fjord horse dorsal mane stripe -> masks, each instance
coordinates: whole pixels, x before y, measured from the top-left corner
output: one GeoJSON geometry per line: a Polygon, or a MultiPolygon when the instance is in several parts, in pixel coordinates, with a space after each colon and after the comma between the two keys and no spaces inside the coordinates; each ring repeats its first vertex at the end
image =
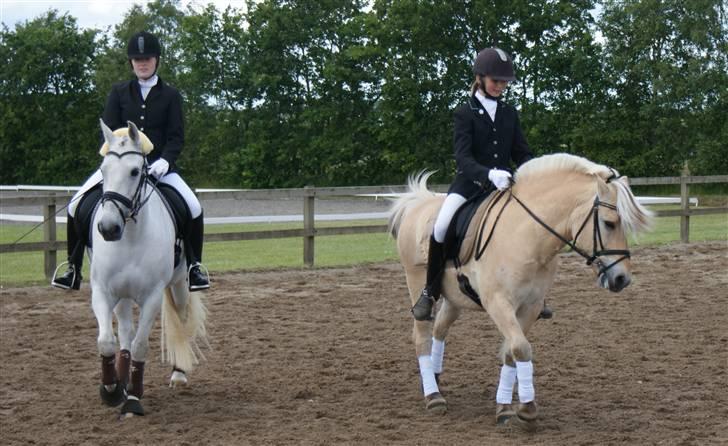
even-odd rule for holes
{"type": "MultiPolygon", "coordinates": [[[[145,155],[149,154],[154,148],[153,143],[149,139],[142,131],[138,131],[140,139],[142,153],[145,155]]],[[[113,131],[114,137],[121,138],[120,145],[124,147],[129,139],[129,131],[128,127],[123,127],[113,131]]],[[[109,143],[105,141],[102,145],[99,151],[100,155],[104,156],[110,151],[109,143]]]]}
{"type": "Polygon", "coordinates": [[[565,153],[559,153],[542,156],[534,159],[522,165],[515,175],[515,182],[528,182],[535,178],[541,178],[549,174],[555,175],[567,172],[580,173],[587,175],[593,175],[614,186],[617,192],[617,200],[616,204],[623,230],[627,233],[633,234],[651,229],[650,228],[652,213],[637,202],[629,186],[627,177],[620,176],[618,172],[607,166],[595,163],[585,158],[565,153]]]}

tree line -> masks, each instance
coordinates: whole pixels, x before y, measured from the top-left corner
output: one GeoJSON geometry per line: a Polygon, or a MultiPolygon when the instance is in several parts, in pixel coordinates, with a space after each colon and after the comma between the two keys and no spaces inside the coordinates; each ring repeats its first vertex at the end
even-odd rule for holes
{"type": "Polygon", "coordinates": [[[186,116],[186,146],[179,163],[183,176],[195,187],[275,188],[280,187],[402,184],[408,174],[424,169],[437,170],[435,182],[450,182],[455,168],[452,153],[452,110],[468,98],[472,61],[479,48],[499,46],[513,55],[517,77],[504,98],[520,110],[523,129],[535,154],[566,152],[588,157],[631,176],[677,175],[687,162],[694,174],[726,174],[728,170],[728,22],[724,0],[510,0],[277,0],[247,1],[245,9],[183,8],[178,0],[158,0],[145,6],[133,5],[113,30],[80,29],[74,17],[53,10],[0,33],[0,184],[80,184],[99,164],[99,118],[112,83],[132,77],[125,53],[127,39],[142,28],[158,35],[163,45],[160,76],[183,92],[186,116]]]}

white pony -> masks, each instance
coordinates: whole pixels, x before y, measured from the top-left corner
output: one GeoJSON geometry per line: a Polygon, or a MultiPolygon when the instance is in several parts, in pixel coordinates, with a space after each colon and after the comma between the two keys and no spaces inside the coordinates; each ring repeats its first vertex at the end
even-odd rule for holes
{"type": "Polygon", "coordinates": [[[202,356],[196,341],[207,344],[205,325],[206,309],[198,293],[189,294],[185,262],[174,265],[175,224],[159,193],[147,176],[146,155],[153,146],[131,121],[127,127],[113,131],[101,121],[105,143],[100,151],[104,158],[100,168],[103,176],[103,193],[101,205],[93,220],[92,229],[91,275],[92,305],[99,329],[98,348],[102,361],[102,382],[100,389],[102,400],[111,407],[123,403],[121,411],[123,416],[144,415],[140,400],[143,393],[143,373],[148,350],[150,332],[161,309],[162,313],[162,357],[174,366],[170,386],[187,384],[186,372],[190,371],[202,356]],[[134,328],[133,303],[139,307],[138,328],[134,328]],[[112,327],[112,311],[116,316],[118,327],[118,343],[112,327]]]}

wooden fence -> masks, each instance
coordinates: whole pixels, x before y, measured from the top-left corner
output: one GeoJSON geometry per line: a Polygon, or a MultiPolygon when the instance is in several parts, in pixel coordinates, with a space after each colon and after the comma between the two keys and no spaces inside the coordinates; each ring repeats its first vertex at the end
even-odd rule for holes
{"type": "MultiPolygon", "coordinates": [[[[303,210],[303,227],[299,229],[248,231],[208,234],[204,237],[206,242],[268,239],[294,237],[304,239],[303,258],[304,264],[310,266],[314,264],[315,237],[320,236],[386,232],[386,224],[320,228],[316,228],[314,222],[316,198],[344,197],[353,197],[370,194],[387,194],[405,192],[406,186],[369,186],[367,187],[332,187],[328,188],[312,187],[297,189],[244,190],[226,191],[213,191],[197,192],[204,208],[204,201],[225,199],[236,200],[258,200],[301,199],[303,210]]],[[[44,241],[6,244],[0,244],[0,253],[36,251],[44,251],[44,270],[47,277],[51,277],[56,267],[58,251],[65,252],[65,241],[58,241],[55,216],[57,210],[65,206],[73,194],[69,192],[47,193],[36,193],[23,196],[2,198],[2,206],[19,206],[37,205],[41,207],[44,219],[43,226],[44,241]]],[[[728,207],[689,208],[689,184],[728,183],[728,175],[706,176],[684,176],[678,177],[635,178],[629,179],[632,186],[653,185],[680,185],[681,192],[680,209],[656,211],[658,217],[680,217],[680,235],[683,242],[689,242],[689,225],[691,216],[728,213],[728,207]]],[[[440,185],[430,187],[436,191],[445,191],[447,186],[440,185]]]]}

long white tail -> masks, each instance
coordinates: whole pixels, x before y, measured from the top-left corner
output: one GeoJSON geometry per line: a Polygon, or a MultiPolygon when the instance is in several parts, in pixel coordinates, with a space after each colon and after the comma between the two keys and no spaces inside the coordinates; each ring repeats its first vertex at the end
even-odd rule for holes
{"type": "Polygon", "coordinates": [[[187,295],[185,299],[180,300],[187,303],[177,307],[171,290],[167,288],[164,296],[161,316],[162,324],[162,358],[166,361],[186,372],[191,371],[199,362],[206,359],[200,348],[200,344],[204,346],[209,347],[205,324],[207,316],[207,310],[199,293],[190,293],[185,289],[184,291],[187,295]]]}

